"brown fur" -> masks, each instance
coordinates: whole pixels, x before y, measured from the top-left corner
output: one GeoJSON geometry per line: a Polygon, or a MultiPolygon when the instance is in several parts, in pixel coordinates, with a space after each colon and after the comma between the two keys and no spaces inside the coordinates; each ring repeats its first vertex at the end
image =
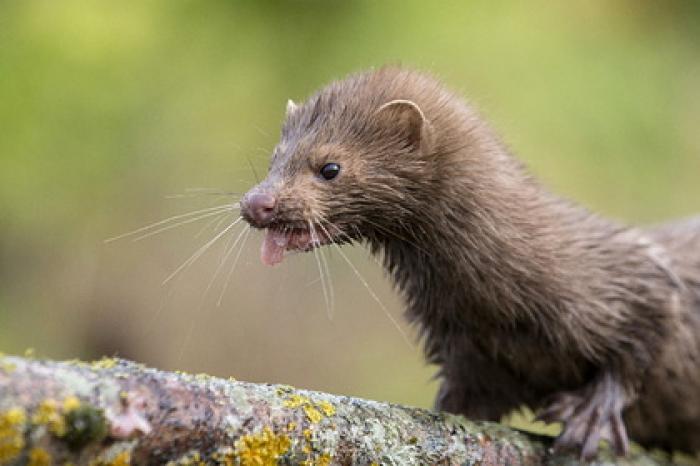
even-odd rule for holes
{"type": "Polygon", "coordinates": [[[565,422],[557,447],[579,449],[586,458],[596,453],[599,438],[608,438],[621,455],[627,451],[625,424],[631,438],[649,446],[693,452],[700,447],[700,219],[647,230],[632,228],[599,216],[542,188],[523,168],[474,110],[427,75],[399,68],[381,68],[331,83],[300,106],[290,105],[280,143],[275,150],[267,179],[252,191],[273,193],[277,200],[274,218],[265,224],[255,223],[242,203],[242,214],[257,227],[304,230],[310,221],[327,229],[335,242],[363,241],[383,257],[386,268],[405,298],[408,318],[420,328],[428,360],[440,366],[441,386],[436,407],[473,418],[495,420],[524,404],[539,410],[544,420],[565,422]],[[336,179],[326,181],[317,172],[326,162],[338,162],[343,169],[336,179]]]}

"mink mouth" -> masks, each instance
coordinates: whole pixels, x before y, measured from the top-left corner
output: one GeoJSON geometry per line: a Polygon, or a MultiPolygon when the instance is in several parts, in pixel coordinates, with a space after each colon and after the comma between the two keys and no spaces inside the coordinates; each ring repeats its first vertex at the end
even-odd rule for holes
{"type": "Polygon", "coordinates": [[[310,226],[306,228],[277,226],[272,226],[265,229],[265,235],[261,250],[261,260],[265,265],[272,266],[281,263],[288,252],[308,252],[318,247],[332,243],[334,239],[323,229],[310,226]]]}

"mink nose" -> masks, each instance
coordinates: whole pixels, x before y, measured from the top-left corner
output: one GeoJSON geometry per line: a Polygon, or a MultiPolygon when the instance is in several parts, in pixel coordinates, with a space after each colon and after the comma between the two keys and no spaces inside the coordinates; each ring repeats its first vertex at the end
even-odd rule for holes
{"type": "Polygon", "coordinates": [[[275,212],[276,200],[275,196],[268,193],[260,192],[262,193],[253,193],[246,198],[244,208],[252,221],[261,227],[270,222],[275,212]]]}

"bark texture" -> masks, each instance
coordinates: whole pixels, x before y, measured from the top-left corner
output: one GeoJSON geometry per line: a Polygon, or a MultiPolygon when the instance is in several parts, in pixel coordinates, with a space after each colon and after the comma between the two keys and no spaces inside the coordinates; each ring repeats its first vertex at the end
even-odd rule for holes
{"type": "MultiPolygon", "coordinates": [[[[354,465],[506,465],[577,464],[575,457],[550,457],[546,439],[528,435],[494,423],[471,422],[461,417],[379,402],[296,389],[290,386],[246,383],[207,376],[159,371],[128,361],[107,358],[93,363],[45,361],[4,356],[0,360],[0,464],[55,465],[205,465],[354,465]]],[[[629,464],[650,465],[671,464],[668,458],[650,456],[639,450],[624,460],[617,460],[604,450],[596,464],[629,464]]]]}

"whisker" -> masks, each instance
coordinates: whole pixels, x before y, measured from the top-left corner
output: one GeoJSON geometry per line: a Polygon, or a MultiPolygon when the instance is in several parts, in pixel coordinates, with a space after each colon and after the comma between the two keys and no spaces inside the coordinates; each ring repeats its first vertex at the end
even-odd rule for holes
{"type": "Polygon", "coordinates": [[[335,311],[335,298],[333,284],[327,257],[326,256],[323,249],[319,249],[319,255],[326,274],[328,291],[329,293],[330,309],[331,321],[335,311]]]}
{"type": "Polygon", "coordinates": [[[352,237],[350,235],[336,227],[336,233],[345,238],[349,243],[353,243],[354,241],[352,237]]]}
{"type": "Polygon", "coordinates": [[[224,191],[219,188],[203,188],[186,188],[185,191],[187,193],[216,193],[224,195],[243,194],[240,192],[234,192],[224,191]]]}
{"type": "Polygon", "coordinates": [[[391,322],[399,332],[408,346],[413,349],[413,344],[398,323],[385,306],[368,283],[337,244],[332,243],[336,248],[341,256],[351,268],[355,275],[363,285],[373,299],[377,302],[391,322]]]}
{"type": "Polygon", "coordinates": [[[326,306],[326,312],[329,320],[332,320],[332,315],[330,309],[330,305],[329,296],[327,288],[327,285],[319,257],[318,248],[320,244],[314,227],[311,221],[308,221],[309,229],[310,233],[312,237],[312,248],[319,272],[320,277],[322,286],[322,289],[326,306]]]}
{"type": "Polygon", "coordinates": [[[241,196],[244,194],[241,192],[235,192],[222,190],[218,188],[186,188],[183,193],[176,193],[164,196],[166,199],[189,198],[208,195],[220,197],[235,196],[241,196]]]}
{"type": "Polygon", "coordinates": [[[239,204],[225,204],[195,211],[177,215],[161,220],[129,232],[112,237],[104,240],[104,243],[108,243],[143,232],[148,230],[168,223],[172,221],[194,216],[199,215],[205,212],[211,212],[219,210],[223,211],[235,209],[239,204]]]}
{"type": "Polygon", "coordinates": [[[214,216],[214,220],[216,220],[218,216],[223,214],[229,210],[222,212],[212,212],[191,219],[185,220],[166,226],[157,229],[143,234],[132,239],[133,242],[139,241],[166,231],[199,221],[200,220],[214,216]]]}
{"type": "Polygon", "coordinates": [[[253,125],[254,129],[267,138],[271,137],[270,136],[267,132],[265,132],[262,128],[257,125],[253,125]]]}
{"type": "MultiPolygon", "coordinates": [[[[225,244],[223,249],[224,253],[221,260],[225,257],[226,252],[228,251],[235,236],[233,233],[232,235],[230,235],[225,244]]],[[[214,229],[217,230],[218,230],[218,226],[214,229]]]]}
{"type": "Polygon", "coordinates": [[[260,183],[260,178],[252,162],[249,157],[246,157],[248,164],[256,180],[256,183],[260,183]]]}
{"type": "Polygon", "coordinates": [[[168,304],[170,300],[175,292],[175,287],[171,287],[165,294],[161,296],[160,303],[156,309],[157,310],[150,312],[151,316],[148,323],[145,326],[144,324],[142,336],[144,338],[150,337],[156,326],[165,308],[168,304]]]}
{"type": "Polygon", "coordinates": [[[221,238],[224,234],[230,230],[243,219],[243,217],[239,217],[228,226],[200,248],[173,272],[161,283],[164,285],[177,275],[178,273],[189,265],[195,262],[200,256],[204,254],[208,248],[221,238]]]}
{"type": "MultiPolygon", "coordinates": [[[[334,314],[335,297],[333,283],[329,265],[327,257],[325,255],[323,250],[318,250],[324,267],[326,272],[327,280],[328,284],[330,301],[331,305],[331,314],[334,314]]],[[[326,228],[322,224],[322,219],[318,220],[317,224],[323,231],[328,239],[328,240],[332,242],[332,238],[330,234],[326,228]]]]}
{"type": "Polygon", "coordinates": [[[197,238],[205,232],[210,226],[216,222],[216,224],[213,229],[213,231],[217,231],[221,225],[227,218],[226,211],[219,217],[221,218],[215,217],[206,223],[194,236],[194,238],[197,238]]]}
{"type": "MultiPolygon", "coordinates": [[[[190,321],[187,332],[184,337],[182,341],[176,362],[178,366],[181,365],[182,359],[193,334],[197,323],[200,319],[199,312],[195,313],[190,321]]],[[[201,309],[201,303],[200,306],[201,309]]]]}
{"type": "Polygon", "coordinates": [[[317,216],[318,222],[318,226],[323,229],[324,233],[330,238],[331,238],[329,231],[323,224],[325,223],[329,228],[331,227],[335,230],[336,235],[344,237],[348,242],[353,243],[353,239],[345,232],[322,215],[317,216]]]}
{"type": "Polygon", "coordinates": [[[372,225],[378,229],[382,231],[388,235],[403,241],[407,242],[427,255],[431,255],[426,250],[415,242],[410,239],[391,230],[385,227],[366,218],[365,217],[364,221],[372,225]]]}
{"type": "Polygon", "coordinates": [[[200,314],[210,290],[217,278],[228,258],[234,250],[237,240],[248,230],[244,227],[232,245],[231,241],[236,235],[231,235],[224,246],[223,254],[215,271],[207,286],[201,296],[197,310],[190,322],[187,333],[182,343],[178,358],[178,364],[179,364],[189,343],[197,325],[197,321],[206,322],[211,312],[211,307],[204,309],[204,315],[200,314]]]}
{"type": "MultiPolygon", "coordinates": [[[[232,275],[236,265],[237,264],[251,230],[250,226],[247,224],[244,230],[246,233],[240,246],[237,254],[228,273],[221,292],[217,301],[217,307],[220,306],[226,291],[232,275]]],[[[236,246],[234,242],[234,244],[231,249],[236,246]]]]}
{"type": "MultiPolygon", "coordinates": [[[[225,244],[224,252],[218,266],[217,267],[202,296],[202,302],[207,295],[216,279],[231,255],[235,249],[235,247],[241,238],[248,230],[248,228],[243,228],[239,233],[235,240],[229,247],[229,243],[225,244]]],[[[230,238],[234,238],[233,234],[230,238]]]]}
{"type": "Polygon", "coordinates": [[[205,192],[206,193],[189,193],[171,194],[163,196],[164,199],[191,199],[200,197],[205,196],[212,196],[215,198],[225,198],[241,194],[239,193],[217,193],[213,192],[209,193],[205,192]]]}
{"type": "Polygon", "coordinates": [[[320,281],[320,277],[318,278],[316,278],[310,281],[303,286],[308,287],[309,287],[319,282],[320,281]]]}

